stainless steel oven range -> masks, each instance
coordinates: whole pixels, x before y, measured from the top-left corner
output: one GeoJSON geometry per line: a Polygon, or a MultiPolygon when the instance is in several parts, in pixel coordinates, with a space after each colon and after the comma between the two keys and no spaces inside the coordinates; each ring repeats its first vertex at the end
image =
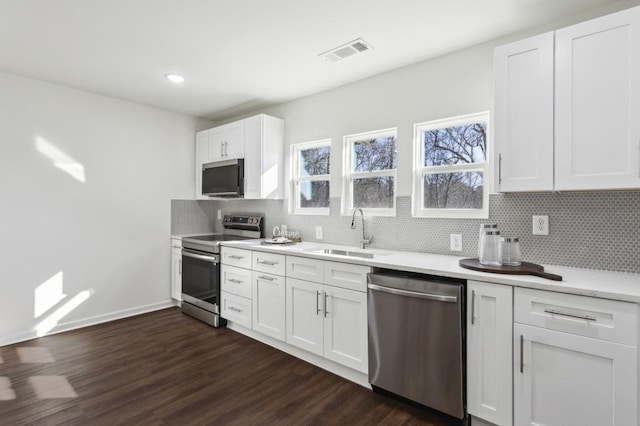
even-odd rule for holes
{"type": "Polygon", "coordinates": [[[215,327],[221,327],[226,325],[226,320],[220,317],[219,299],[220,291],[220,242],[226,241],[261,238],[263,234],[263,217],[257,216],[225,215],[223,219],[224,233],[189,237],[183,238],[182,261],[182,312],[192,316],[215,327]]]}

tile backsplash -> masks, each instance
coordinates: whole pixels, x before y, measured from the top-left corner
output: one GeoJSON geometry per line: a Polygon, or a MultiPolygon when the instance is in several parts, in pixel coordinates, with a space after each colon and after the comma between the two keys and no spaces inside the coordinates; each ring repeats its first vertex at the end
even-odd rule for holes
{"type": "MultiPolygon", "coordinates": [[[[488,221],[497,222],[503,236],[520,237],[523,260],[538,263],[627,272],[640,273],[640,191],[516,194],[491,194],[488,221]],[[532,235],[532,215],[549,215],[549,236],[532,235]]],[[[219,208],[223,214],[236,213],[253,213],[265,216],[265,232],[268,236],[275,225],[286,224],[290,230],[300,231],[303,241],[315,241],[315,226],[323,226],[323,243],[358,245],[361,229],[351,230],[349,226],[352,218],[340,215],[340,198],[335,198],[331,200],[329,216],[310,216],[290,215],[287,210],[287,202],[282,200],[233,200],[217,201],[171,200],[172,234],[221,232],[220,221],[216,220],[216,213],[219,208]]],[[[476,257],[477,253],[478,228],[487,219],[436,219],[411,217],[411,197],[397,197],[397,217],[365,217],[366,235],[374,235],[371,247],[476,257]],[[448,247],[451,233],[462,235],[462,252],[451,252],[448,247]]]]}

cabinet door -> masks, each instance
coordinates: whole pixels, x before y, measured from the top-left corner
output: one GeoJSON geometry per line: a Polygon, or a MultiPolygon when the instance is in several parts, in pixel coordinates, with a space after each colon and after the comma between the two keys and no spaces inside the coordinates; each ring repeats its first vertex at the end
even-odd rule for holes
{"type": "Polygon", "coordinates": [[[253,329],[257,331],[282,341],[285,341],[285,277],[256,271],[252,272],[252,281],[253,297],[252,301],[253,309],[253,329]]]}
{"type": "Polygon", "coordinates": [[[286,280],[286,315],[287,321],[286,330],[286,341],[290,344],[321,356],[323,355],[323,287],[321,284],[288,278],[286,280]]]}
{"type": "Polygon", "coordinates": [[[219,161],[225,159],[224,151],[225,147],[224,143],[226,139],[226,131],[225,126],[222,126],[210,129],[209,128],[208,141],[208,162],[219,161]]]}
{"type": "Polygon", "coordinates": [[[512,354],[512,286],[468,281],[467,298],[469,305],[467,319],[467,398],[468,412],[472,415],[497,425],[512,425],[512,368],[511,364],[512,354]]]}
{"type": "Polygon", "coordinates": [[[209,162],[209,152],[208,137],[209,133],[206,129],[205,131],[196,132],[195,167],[195,193],[196,199],[205,199],[209,197],[202,196],[202,165],[209,162]]]}
{"type": "Polygon", "coordinates": [[[171,293],[171,297],[179,302],[181,300],[182,278],[182,257],[181,248],[172,246],[172,264],[171,293]]]}
{"type": "Polygon", "coordinates": [[[329,286],[324,286],[324,357],[331,360],[364,373],[368,373],[367,320],[367,297],[366,293],[329,286]]]}
{"type": "Polygon", "coordinates": [[[516,425],[579,425],[584,426],[637,425],[637,349],[633,347],[522,324],[514,323],[514,421],[516,425]]]}
{"type": "Polygon", "coordinates": [[[555,189],[560,190],[614,189],[640,188],[640,74],[640,7],[630,9],[556,31],[556,82],[555,189]]]}
{"type": "Polygon", "coordinates": [[[225,125],[226,136],[225,137],[223,151],[224,155],[224,159],[228,159],[245,158],[245,131],[244,120],[241,120],[225,125]]]}
{"type": "Polygon", "coordinates": [[[524,191],[549,191],[553,189],[553,162],[554,112],[553,108],[554,72],[554,33],[551,32],[496,48],[494,52],[495,87],[495,99],[494,128],[496,176],[495,187],[501,192],[524,191]]]}

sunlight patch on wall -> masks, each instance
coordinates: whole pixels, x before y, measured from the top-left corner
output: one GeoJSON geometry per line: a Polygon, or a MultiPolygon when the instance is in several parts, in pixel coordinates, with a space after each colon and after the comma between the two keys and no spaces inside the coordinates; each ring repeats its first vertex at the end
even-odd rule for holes
{"type": "Polygon", "coordinates": [[[60,271],[34,289],[34,318],[38,318],[66,297],[66,296],[63,292],[63,272],[60,271]]]}
{"type": "Polygon", "coordinates": [[[35,326],[36,333],[39,338],[45,335],[55,327],[57,326],[59,321],[85,301],[95,292],[92,289],[82,291],[56,310],[44,320],[35,326]]]}
{"type": "Polygon", "coordinates": [[[83,165],[72,158],[55,146],[41,137],[37,136],[36,139],[36,149],[41,153],[53,161],[54,166],[64,171],[79,181],[85,183],[86,181],[84,167],[83,165]]]}
{"type": "Polygon", "coordinates": [[[263,175],[263,181],[262,183],[264,191],[265,196],[268,197],[272,193],[277,190],[279,182],[278,175],[279,173],[278,164],[276,164],[269,169],[265,171],[263,175]]]}

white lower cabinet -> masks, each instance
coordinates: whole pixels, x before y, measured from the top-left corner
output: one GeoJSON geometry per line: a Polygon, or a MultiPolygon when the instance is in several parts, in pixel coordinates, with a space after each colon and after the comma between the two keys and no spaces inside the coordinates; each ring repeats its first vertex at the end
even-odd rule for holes
{"type": "Polygon", "coordinates": [[[512,286],[468,281],[467,290],[467,298],[469,305],[467,320],[467,408],[470,415],[500,426],[513,424],[512,415],[512,335],[513,313],[513,291],[512,286]]]}
{"type": "Polygon", "coordinates": [[[226,319],[251,329],[252,321],[252,300],[230,293],[221,290],[220,299],[221,303],[220,304],[221,316],[226,319]]]}
{"type": "Polygon", "coordinates": [[[182,240],[179,238],[172,238],[172,246],[171,283],[171,296],[174,300],[181,301],[182,277],[182,240]]]}
{"type": "Polygon", "coordinates": [[[324,285],[324,357],[362,372],[368,372],[367,317],[367,294],[361,292],[324,285]]]}
{"type": "Polygon", "coordinates": [[[628,303],[518,288],[515,292],[514,315],[515,321],[513,334],[514,356],[514,424],[519,425],[562,425],[598,426],[617,425],[638,425],[637,332],[637,305],[628,303]],[[617,340],[625,340],[625,345],[617,340]]]}
{"type": "Polygon", "coordinates": [[[323,336],[324,319],[323,302],[323,285],[293,278],[286,278],[286,314],[287,318],[286,341],[290,344],[320,356],[323,356],[323,345],[324,341],[323,336]]]}
{"type": "Polygon", "coordinates": [[[285,342],[285,277],[253,270],[252,274],[252,299],[253,313],[252,322],[254,330],[285,342]]]}
{"type": "Polygon", "coordinates": [[[287,320],[287,343],[364,373],[368,372],[367,331],[367,304],[366,293],[291,278],[287,278],[286,288],[287,320]]]}

